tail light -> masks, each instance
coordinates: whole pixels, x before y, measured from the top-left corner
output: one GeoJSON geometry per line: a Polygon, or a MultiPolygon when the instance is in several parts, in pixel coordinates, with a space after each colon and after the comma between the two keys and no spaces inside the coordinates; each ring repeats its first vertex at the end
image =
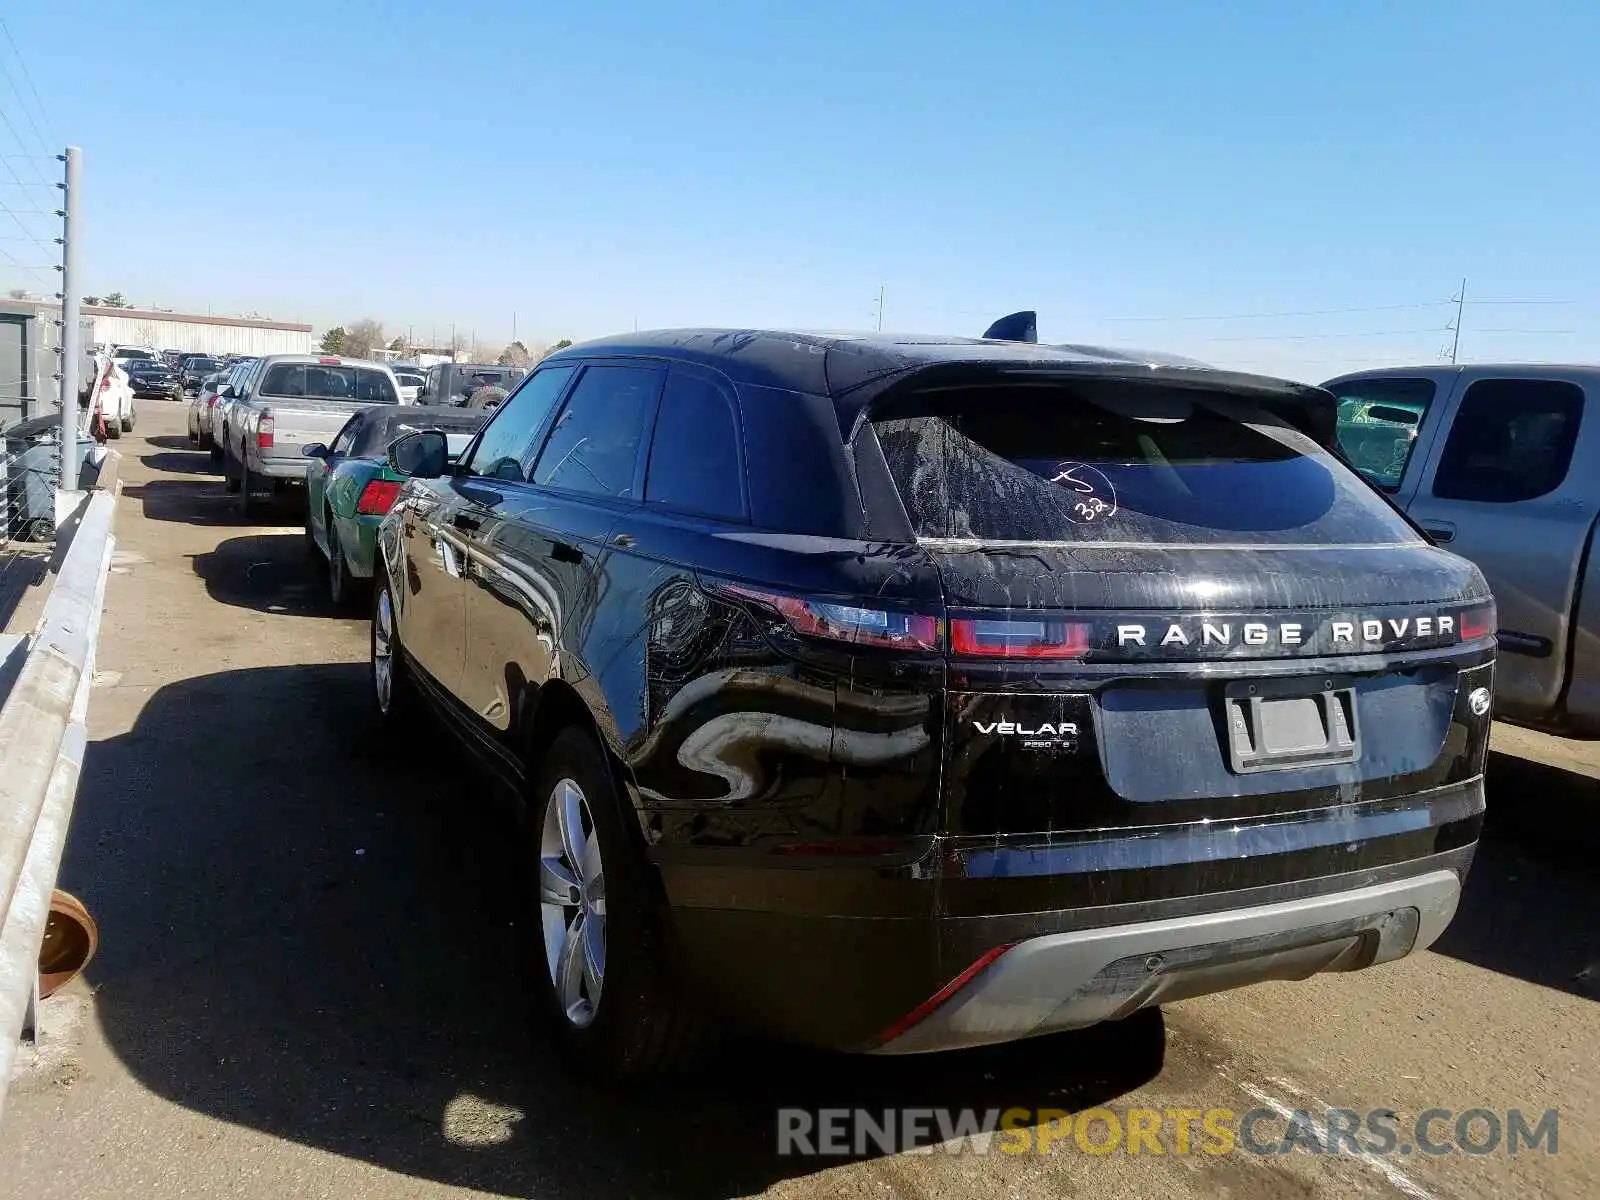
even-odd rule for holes
{"type": "Polygon", "coordinates": [[[262,412],[256,427],[255,438],[257,446],[262,449],[268,449],[274,447],[275,419],[271,410],[267,409],[262,412]]]}
{"type": "Polygon", "coordinates": [[[794,631],[805,635],[854,644],[913,650],[935,650],[939,648],[939,622],[935,617],[918,614],[904,614],[813,599],[806,599],[764,592],[743,587],[731,586],[723,589],[728,594],[776,610],[794,631]]]}
{"type": "Polygon", "coordinates": [[[1460,641],[1465,642],[1474,641],[1494,636],[1497,632],[1497,611],[1493,601],[1485,604],[1464,610],[1460,614],[1459,621],[1460,641]]]}
{"type": "Polygon", "coordinates": [[[953,654],[982,657],[1036,659],[1078,659],[1088,653],[1092,644],[1092,626],[1086,623],[1051,620],[1021,620],[957,618],[951,620],[951,646],[953,654]]]}
{"type": "Polygon", "coordinates": [[[394,503],[402,486],[401,482],[376,479],[367,482],[360,495],[357,504],[357,513],[363,515],[382,515],[387,513],[394,503]]]}
{"type": "Polygon", "coordinates": [[[931,996],[891,1025],[878,1036],[876,1044],[882,1046],[893,1041],[924,1020],[959,992],[985,969],[1015,946],[1014,942],[1001,945],[988,950],[967,968],[931,996]]]}
{"type": "Polygon", "coordinates": [[[109,391],[112,381],[110,374],[106,374],[102,379],[99,389],[99,391],[104,392],[109,391]]]}
{"type": "Polygon", "coordinates": [[[207,398],[207,408],[211,409],[215,407],[219,398],[217,394],[213,393],[207,398]]]}

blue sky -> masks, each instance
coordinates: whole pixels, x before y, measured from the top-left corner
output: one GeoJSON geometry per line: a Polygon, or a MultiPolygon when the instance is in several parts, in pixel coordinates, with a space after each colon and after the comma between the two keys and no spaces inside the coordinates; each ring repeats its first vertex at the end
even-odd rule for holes
{"type": "MultiPolygon", "coordinates": [[[[529,342],[680,323],[870,327],[883,284],[886,328],[976,333],[1003,311],[1036,306],[1045,338],[1158,347],[1221,363],[1314,379],[1375,361],[1432,361],[1447,342],[1448,299],[1468,276],[1468,300],[1561,300],[1562,304],[1468,304],[1462,358],[1599,358],[1600,5],[1589,3],[1011,3],[607,4],[279,0],[266,8],[168,0],[79,0],[69,5],[6,6],[5,18],[42,98],[47,132],[84,147],[86,287],[181,309],[260,312],[319,325],[373,316],[391,331],[473,330],[488,344],[518,331],[529,342]],[[1172,319],[1294,314],[1253,320],[1172,319]]],[[[0,124],[0,154],[37,146],[3,77],[0,98],[23,144],[0,124]]],[[[2,38],[0,64],[19,71],[2,38]]]]}

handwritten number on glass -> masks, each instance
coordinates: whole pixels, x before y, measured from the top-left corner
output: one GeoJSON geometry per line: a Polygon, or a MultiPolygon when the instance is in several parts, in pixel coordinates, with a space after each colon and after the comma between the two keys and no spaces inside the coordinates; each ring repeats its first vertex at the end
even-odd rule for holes
{"type": "Polygon", "coordinates": [[[1067,511],[1068,519],[1076,523],[1089,523],[1115,515],[1117,507],[1114,487],[1102,471],[1086,464],[1063,462],[1049,481],[1070,490],[1078,496],[1067,511]]]}

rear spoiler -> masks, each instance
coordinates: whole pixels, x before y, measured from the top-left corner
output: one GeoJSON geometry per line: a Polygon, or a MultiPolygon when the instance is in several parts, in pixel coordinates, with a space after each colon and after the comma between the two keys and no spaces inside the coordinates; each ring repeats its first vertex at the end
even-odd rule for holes
{"type": "MultiPolygon", "coordinates": [[[[955,386],[988,378],[1054,377],[1061,380],[1114,382],[1219,392],[1251,400],[1342,458],[1337,441],[1337,399],[1323,388],[1281,379],[1220,369],[1185,359],[1062,362],[1022,357],[1015,362],[974,360],[912,365],[868,379],[835,395],[842,434],[850,441],[869,411],[893,411],[908,391],[920,387],[955,386]]],[[[1026,310],[1006,315],[989,326],[984,340],[1038,344],[1036,311],[1026,310]]],[[[1097,353],[1094,347],[1041,347],[1088,355],[1097,353]]]]}
{"type": "Polygon", "coordinates": [[[991,324],[983,335],[983,339],[1038,343],[1037,320],[1037,312],[1032,310],[1023,310],[1000,318],[991,324]]]}

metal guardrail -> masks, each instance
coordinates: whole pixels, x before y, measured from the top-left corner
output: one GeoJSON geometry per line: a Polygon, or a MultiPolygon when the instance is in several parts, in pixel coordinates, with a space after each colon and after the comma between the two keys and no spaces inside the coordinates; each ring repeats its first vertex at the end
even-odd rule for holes
{"type": "Polygon", "coordinates": [[[114,545],[112,530],[118,487],[118,457],[112,453],[103,461],[97,483],[58,535],[64,544],[59,569],[16,678],[0,709],[0,880],[0,1112],[3,1106],[22,1029],[29,1020],[37,997],[39,953],[74,803],[86,742],[86,717],[107,578],[114,545]]]}

